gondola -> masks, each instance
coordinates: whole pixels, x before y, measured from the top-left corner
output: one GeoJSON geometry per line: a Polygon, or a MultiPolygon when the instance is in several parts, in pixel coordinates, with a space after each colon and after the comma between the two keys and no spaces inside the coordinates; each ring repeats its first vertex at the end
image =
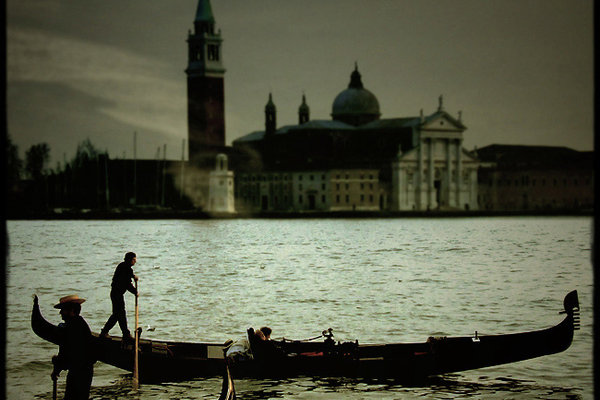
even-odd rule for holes
{"type": "MultiPolygon", "coordinates": [[[[203,377],[222,376],[227,364],[234,378],[281,378],[297,376],[341,377],[407,380],[417,380],[431,376],[521,361],[564,351],[571,345],[575,329],[579,329],[579,303],[577,291],[572,291],[564,298],[564,319],[556,325],[547,329],[518,333],[494,335],[479,335],[476,331],[473,336],[455,337],[430,337],[423,343],[361,344],[354,342],[335,342],[331,330],[323,331],[323,341],[271,340],[266,342],[255,339],[254,329],[248,328],[249,357],[235,358],[226,356],[232,341],[221,343],[198,343],[140,339],[139,348],[139,376],[141,382],[158,382],[177,381],[203,377]]],[[[121,337],[109,336],[104,339],[93,333],[99,361],[129,371],[133,370],[133,345],[122,341],[121,337]]],[[[62,328],[50,323],[42,315],[35,300],[31,320],[33,331],[43,339],[56,344],[60,341],[62,328]]]]}

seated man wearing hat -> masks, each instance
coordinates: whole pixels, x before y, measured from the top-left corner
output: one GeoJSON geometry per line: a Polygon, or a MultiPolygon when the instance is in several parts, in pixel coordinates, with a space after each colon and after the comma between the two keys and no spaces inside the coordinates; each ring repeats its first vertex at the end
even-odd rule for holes
{"type": "Polygon", "coordinates": [[[68,370],[66,381],[66,389],[64,399],[88,399],[93,376],[93,366],[96,357],[93,344],[91,331],[88,324],[80,315],[81,305],[85,300],[75,295],[69,295],[61,298],[54,308],[60,309],[60,314],[65,323],[60,325],[63,329],[63,336],[59,346],[59,354],[53,357],[54,370],[51,375],[52,379],[56,380],[62,370],[68,370]]]}

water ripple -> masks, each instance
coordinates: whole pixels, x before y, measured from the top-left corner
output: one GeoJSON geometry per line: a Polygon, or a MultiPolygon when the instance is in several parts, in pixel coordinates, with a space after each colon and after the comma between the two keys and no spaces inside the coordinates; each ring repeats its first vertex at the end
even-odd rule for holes
{"type": "MultiPolygon", "coordinates": [[[[62,296],[75,291],[87,299],[82,312],[94,331],[102,327],[110,312],[109,290],[112,273],[126,250],[138,253],[136,272],[140,278],[140,323],[157,328],[145,337],[192,341],[220,341],[241,337],[249,326],[271,325],[275,337],[309,338],[332,326],[337,339],[372,343],[425,340],[430,336],[510,333],[550,326],[558,322],[563,296],[572,289],[579,289],[583,328],[577,332],[572,347],[563,353],[525,362],[446,376],[426,381],[422,386],[408,387],[388,382],[359,382],[351,380],[317,380],[304,378],[282,381],[236,381],[240,398],[330,399],[493,398],[591,398],[593,385],[592,362],[593,324],[591,250],[591,226],[589,218],[483,218],[479,219],[315,220],[126,221],[8,221],[10,250],[7,268],[7,389],[12,398],[49,398],[47,366],[57,347],[35,337],[30,328],[31,295],[37,292],[44,315],[56,324],[61,319],[51,306],[62,296]],[[73,258],[72,254],[86,254],[81,258],[73,258]]],[[[143,386],[139,399],[186,398],[216,398],[221,380],[212,378],[177,384],[143,386]]],[[[112,367],[98,365],[91,398],[130,398],[127,375],[112,367]]],[[[126,294],[126,307],[131,324],[134,297],[126,294]]]]}

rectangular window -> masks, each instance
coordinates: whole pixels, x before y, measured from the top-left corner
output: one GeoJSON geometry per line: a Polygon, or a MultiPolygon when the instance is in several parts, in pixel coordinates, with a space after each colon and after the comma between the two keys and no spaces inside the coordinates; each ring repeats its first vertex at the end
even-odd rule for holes
{"type": "Polygon", "coordinates": [[[321,186],[323,191],[324,190],[326,189],[326,186],[324,182],[321,186]]]}
{"type": "Polygon", "coordinates": [[[360,199],[361,203],[363,203],[365,198],[364,194],[361,194],[360,199]]]}
{"type": "Polygon", "coordinates": [[[346,195],[345,197],[346,203],[349,203],[349,195],[346,195]]]}
{"type": "Polygon", "coordinates": [[[301,195],[299,195],[299,203],[302,204],[303,200],[303,196],[301,195]]]}
{"type": "Polygon", "coordinates": [[[322,202],[322,203],[326,203],[326,196],[324,195],[323,194],[321,198],[322,202]]]}
{"type": "Polygon", "coordinates": [[[339,205],[340,201],[340,195],[336,195],[336,203],[338,203],[339,205]]]}

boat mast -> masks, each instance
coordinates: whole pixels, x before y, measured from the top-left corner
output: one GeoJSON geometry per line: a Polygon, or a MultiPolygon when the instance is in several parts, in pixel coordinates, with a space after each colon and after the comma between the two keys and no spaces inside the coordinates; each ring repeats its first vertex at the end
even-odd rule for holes
{"type": "Polygon", "coordinates": [[[137,176],[136,161],[137,133],[138,132],[134,131],[133,146],[133,164],[134,168],[133,185],[133,204],[136,205],[137,201],[137,176]]]}

